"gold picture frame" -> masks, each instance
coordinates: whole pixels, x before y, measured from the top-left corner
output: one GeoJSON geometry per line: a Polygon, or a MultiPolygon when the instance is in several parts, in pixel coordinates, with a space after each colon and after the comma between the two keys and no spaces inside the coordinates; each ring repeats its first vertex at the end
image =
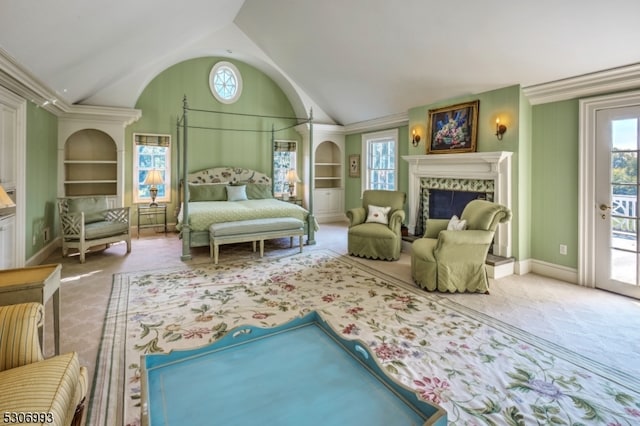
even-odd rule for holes
{"type": "Polygon", "coordinates": [[[477,145],[477,132],[478,120],[479,100],[430,110],[428,111],[427,130],[427,142],[426,144],[427,154],[461,153],[468,152],[475,152],[477,145]]]}
{"type": "Polygon", "coordinates": [[[360,177],[360,155],[358,154],[354,154],[349,156],[349,177],[360,177]]]}

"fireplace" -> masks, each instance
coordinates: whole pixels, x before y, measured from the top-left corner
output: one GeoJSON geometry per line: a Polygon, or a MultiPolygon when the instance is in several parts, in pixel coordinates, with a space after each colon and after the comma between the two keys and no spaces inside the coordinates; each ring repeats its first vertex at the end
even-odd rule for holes
{"type": "MultiPolygon", "coordinates": [[[[469,193],[475,193],[476,198],[484,198],[504,205],[511,208],[511,152],[500,152],[418,155],[402,157],[409,163],[409,189],[408,194],[409,216],[408,229],[411,234],[419,235],[423,232],[425,218],[432,217],[430,204],[431,190],[448,191],[449,197],[452,192],[469,193]]],[[[511,257],[511,222],[498,227],[494,241],[493,253],[499,256],[511,257]]],[[[462,194],[460,204],[466,204],[463,199],[468,198],[468,194],[462,194]]],[[[446,216],[449,212],[441,214],[446,216]]]]}

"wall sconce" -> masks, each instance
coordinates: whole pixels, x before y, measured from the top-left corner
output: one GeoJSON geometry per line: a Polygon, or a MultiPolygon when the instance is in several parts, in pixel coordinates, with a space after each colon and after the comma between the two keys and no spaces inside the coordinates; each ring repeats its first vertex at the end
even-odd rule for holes
{"type": "Polygon", "coordinates": [[[420,134],[416,131],[415,127],[412,131],[412,145],[415,147],[417,147],[421,139],[420,134]]]}
{"type": "Polygon", "coordinates": [[[503,138],[504,133],[508,130],[507,129],[506,125],[502,124],[500,124],[500,120],[498,117],[496,120],[496,131],[495,136],[496,134],[497,139],[501,141],[503,138]]]}

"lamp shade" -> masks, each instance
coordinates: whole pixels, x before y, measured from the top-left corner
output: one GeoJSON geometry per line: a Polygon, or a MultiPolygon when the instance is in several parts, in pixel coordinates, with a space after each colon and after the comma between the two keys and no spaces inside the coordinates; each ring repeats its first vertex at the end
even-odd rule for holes
{"type": "Polygon", "coordinates": [[[286,176],[286,181],[292,184],[301,182],[300,178],[298,177],[297,172],[295,169],[290,169],[292,170],[289,170],[286,176]]]}
{"type": "Polygon", "coordinates": [[[150,170],[147,174],[143,183],[145,185],[160,185],[164,183],[163,180],[162,176],[161,171],[153,169],[155,170],[150,170]]]}
{"type": "Polygon", "coordinates": [[[2,186],[1,184],[0,187],[0,208],[6,208],[15,207],[15,203],[13,201],[8,195],[2,186]]]}

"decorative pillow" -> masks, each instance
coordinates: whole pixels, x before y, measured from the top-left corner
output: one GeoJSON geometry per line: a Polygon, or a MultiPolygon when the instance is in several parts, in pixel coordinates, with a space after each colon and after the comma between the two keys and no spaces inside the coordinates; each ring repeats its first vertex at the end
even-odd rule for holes
{"type": "Polygon", "coordinates": [[[246,183],[246,191],[248,199],[266,199],[273,198],[273,196],[270,184],[250,183],[246,183]]]}
{"type": "Polygon", "coordinates": [[[375,223],[379,223],[387,225],[388,223],[388,215],[392,207],[383,207],[372,205],[368,205],[368,214],[366,222],[375,223]]]}
{"type": "Polygon", "coordinates": [[[85,212],[85,224],[98,222],[104,220],[104,214],[100,212],[109,209],[106,197],[82,197],[78,198],[68,198],[68,210],[70,213],[79,212],[85,212]]]}
{"type": "Polygon", "coordinates": [[[447,230],[452,230],[456,231],[465,230],[466,228],[466,220],[461,220],[456,216],[458,215],[454,215],[450,220],[447,227],[447,230]]]}
{"type": "Polygon", "coordinates": [[[225,184],[217,183],[213,183],[197,184],[189,183],[189,201],[226,201],[227,194],[225,184]]]}
{"type": "Polygon", "coordinates": [[[247,200],[246,185],[240,185],[236,186],[226,185],[227,197],[227,201],[243,201],[247,200]]]}

